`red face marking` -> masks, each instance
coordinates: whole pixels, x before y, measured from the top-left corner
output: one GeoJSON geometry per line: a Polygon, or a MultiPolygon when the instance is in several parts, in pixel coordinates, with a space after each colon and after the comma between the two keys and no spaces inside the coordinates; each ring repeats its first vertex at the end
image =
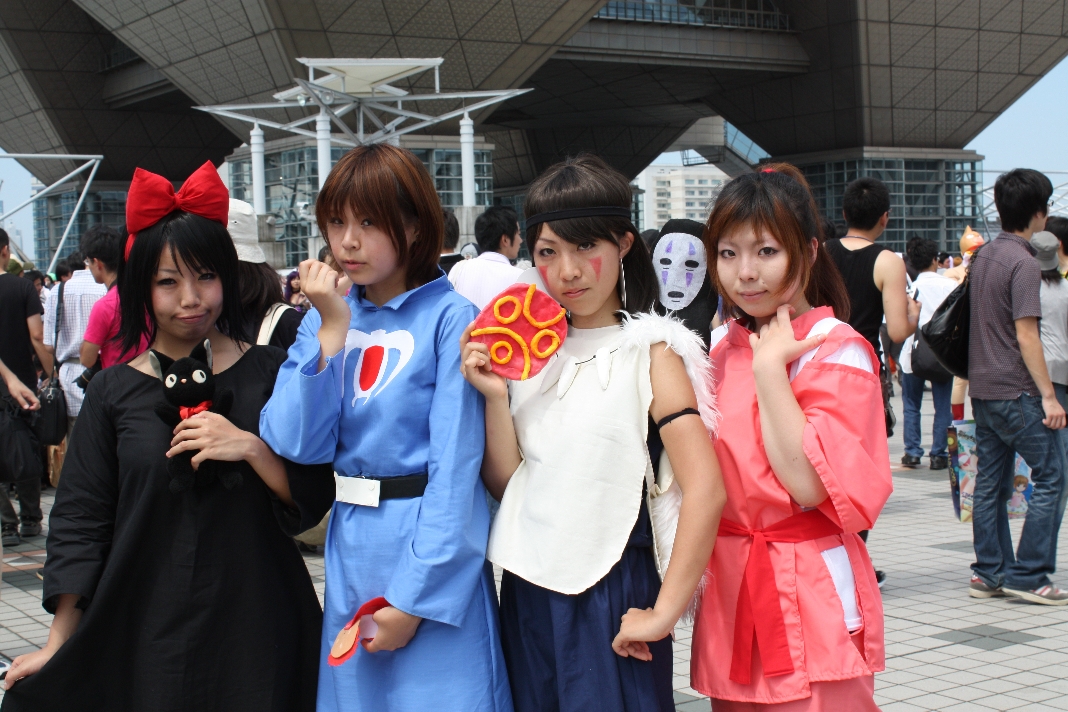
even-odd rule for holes
{"type": "Polygon", "coordinates": [[[602,262],[602,257],[593,257],[589,261],[595,273],[597,280],[601,279],[600,278],[602,262]]]}
{"type": "Polygon", "coordinates": [[[538,266],[537,269],[542,278],[543,284],[548,285],[547,271],[547,267],[543,266],[538,266]]]}
{"type": "Polygon", "coordinates": [[[382,346],[375,345],[368,348],[364,354],[359,379],[360,387],[362,391],[367,391],[373,386],[378,377],[381,367],[385,351],[382,346]]]}

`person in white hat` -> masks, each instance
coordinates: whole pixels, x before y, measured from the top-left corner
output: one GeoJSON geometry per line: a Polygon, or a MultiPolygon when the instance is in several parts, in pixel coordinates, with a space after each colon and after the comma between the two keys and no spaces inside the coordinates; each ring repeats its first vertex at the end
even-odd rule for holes
{"type": "Polygon", "coordinates": [[[247,321],[247,333],[256,334],[256,344],[276,346],[285,350],[294,342],[303,314],[285,303],[279,276],[267,263],[265,254],[259,245],[257,219],[253,207],[245,201],[230,199],[227,227],[238,256],[239,283],[242,297],[242,311],[247,321]]]}

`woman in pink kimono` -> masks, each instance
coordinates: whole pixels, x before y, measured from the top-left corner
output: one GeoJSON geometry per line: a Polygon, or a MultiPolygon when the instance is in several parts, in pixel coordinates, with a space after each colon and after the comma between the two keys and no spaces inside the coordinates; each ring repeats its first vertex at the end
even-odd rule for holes
{"type": "Polygon", "coordinates": [[[693,638],[691,685],[711,698],[714,712],[770,710],[795,712],[875,710],[873,673],[884,669],[883,616],[881,601],[869,555],[857,532],[872,528],[892,489],[877,358],[869,344],[847,324],[848,300],[840,277],[821,244],[818,214],[806,181],[794,166],[779,164],[734,180],[720,193],[703,235],[717,289],[735,318],[712,333],[711,356],[723,418],[715,446],[728,495],[718,540],[709,565],[693,638]]]}

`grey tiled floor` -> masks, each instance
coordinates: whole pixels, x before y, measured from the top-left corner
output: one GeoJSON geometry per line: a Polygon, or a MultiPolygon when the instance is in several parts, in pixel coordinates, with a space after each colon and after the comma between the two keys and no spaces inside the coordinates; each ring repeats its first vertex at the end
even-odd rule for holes
{"type": "MultiPolygon", "coordinates": [[[[972,558],[970,524],[960,524],[953,516],[946,473],[894,468],[895,490],[870,538],[869,547],[877,567],[887,572],[888,582],[882,592],[886,617],[887,671],[876,676],[876,700],[884,712],[940,711],[957,712],[1068,710],[1068,608],[1041,607],[1004,599],[975,600],[968,597],[967,586],[972,558]]],[[[50,617],[40,606],[41,581],[35,575],[42,559],[44,540],[42,536],[4,553],[3,580],[0,590],[0,658],[9,658],[45,644],[50,617]]],[[[676,628],[675,669],[676,711],[709,711],[709,702],[689,687],[689,628],[676,628]]],[[[322,556],[304,556],[320,597],[324,588],[322,556]]],[[[1056,579],[1062,585],[1068,585],[1068,539],[1062,537],[1056,579]]],[[[891,441],[891,462],[898,462],[903,451],[900,427],[891,441]]],[[[924,409],[924,433],[930,433],[932,411],[928,393],[924,409]]],[[[46,513],[52,499],[50,490],[43,497],[46,513]]],[[[1013,523],[1013,533],[1018,536],[1021,522],[1013,523]]],[[[895,409],[902,414],[899,398],[895,409]]]]}

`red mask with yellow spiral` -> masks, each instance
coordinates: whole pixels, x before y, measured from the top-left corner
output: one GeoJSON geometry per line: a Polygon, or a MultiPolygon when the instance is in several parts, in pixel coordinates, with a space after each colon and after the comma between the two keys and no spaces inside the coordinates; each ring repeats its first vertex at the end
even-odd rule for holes
{"type": "Polygon", "coordinates": [[[555,300],[532,284],[516,283],[495,297],[479,315],[471,335],[472,340],[486,344],[489,349],[494,373],[511,380],[525,380],[536,375],[546,364],[566,338],[567,330],[565,311],[555,300]]]}

